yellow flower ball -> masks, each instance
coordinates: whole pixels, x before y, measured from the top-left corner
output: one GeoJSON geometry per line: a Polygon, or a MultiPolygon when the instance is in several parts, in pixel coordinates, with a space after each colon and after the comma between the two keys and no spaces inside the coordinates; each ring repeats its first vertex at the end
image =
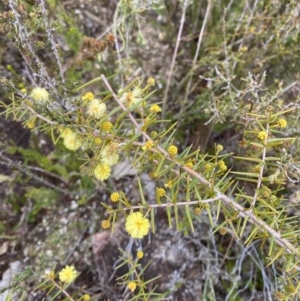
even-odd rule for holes
{"type": "Polygon", "coordinates": [[[111,122],[107,121],[103,123],[102,128],[105,132],[107,132],[111,131],[112,127],[113,129],[113,124],[111,122]]]}
{"type": "Polygon", "coordinates": [[[149,220],[143,216],[141,212],[134,212],[127,216],[125,226],[126,230],[132,238],[141,238],[148,234],[150,226],[149,220]]]}
{"type": "Polygon", "coordinates": [[[100,155],[101,157],[101,163],[105,164],[109,166],[112,166],[118,163],[119,159],[119,154],[117,153],[118,149],[118,145],[115,143],[111,143],[111,144],[104,146],[104,147],[101,151],[100,155]]]}
{"type": "Polygon", "coordinates": [[[97,179],[103,181],[109,178],[109,177],[111,173],[111,169],[109,165],[105,164],[99,164],[95,167],[94,172],[94,174],[97,179]]]}
{"type": "Polygon", "coordinates": [[[192,162],[189,162],[185,164],[185,166],[192,169],[193,167],[194,166],[192,162]]]}
{"type": "Polygon", "coordinates": [[[27,123],[27,127],[30,129],[33,129],[35,126],[36,119],[34,119],[36,118],[32,119],[27,123]]]}
{"type": "Polygon", "coordinates": [[[139,250],[137,253],[137,258],[139,259],[143,258],[144,254],[143,251],[139,250]]]}
{"type": "Polygon", "coordinates": [[[74,281],[78,274],[79,273],[75,270],[74,266],[67,266],[60,272],[59,273],[59,277],[60,281],[66,283],[70,283],[74,281]]]}
{"type": "Polygon", "coordinates": [[[209,171],[212,170],[213,166],[213,164],[211,163],[206,163],[204,167],[205,169],[205,170],[209,171]]]}
{"type": "Polygon", "coordinates": [[[200,215],[202,213],[202,209],[198,207],[196,208],[195,208],[194,212],[196,215],[200,215]]]}
{"type": "Polygon", "coordinates": [[[135,282],[129,282],[127,286],[129,290],[130,289],[132,292],[136,289],[136,285],[137,286],[135,282]]]}
{"type": "Polygon", "coordinates": [[[228,169],[226,165],[224,164],[220,164],[219,166],[220,170],[224,172],[225,171],[228,169]]]}
{"type": "Polygon", "coordinates": [[[108,229],[110,226],[111,225],[109,220],[103,220],[101,224],[101,227],[104,229],[108,229]]]}
{"type": "Polygon", "coordinates": [[[60,137],[64,138],[68,135],[74,132],[70,129],[68,128],[64,128],[66,129],[60,129],[60,133],[61,131],[60,137]]]}
{"type": "Polygon", "coordinates": [[[264,131],[262,131],[258,133],[257,136],[260,140],[265,140],[267,137],[267,133],[264,131]]]}
{"type": "Polygon", "coordinates": [[[70,150],[72,150],[74,151],[78,149],[82,146],[82,142],[80,138],[79,139],[79,135],[75,133],[70,130],[68,130],[67,133],[63,133],[64,143],[65,147],[70,150]]]}
{"type": "Polygon", "coordinates": [[[144,146],[141,148],[145,151],[146,150],[150,150],[154,145],[154,143],[152,141],[148,140],[149,141],[145,142],[144,146]]]}
{"type": "Polygon", "coordinates": [[[177,154],[178,150],[176,146],[172,145],[170,146],[169,146],[167,150],[170,156],[175,156],[177,154]]]}
{"type": "Polygon", "coordinates": [[[173,186],[173,180],[167,180],[169,181],[165,184],[164,185],[165,187],[171,189],[173,186]]]}
{"type": "Polygon", "coordinates": [[[91,299],[90,296],[91,295],[85,294],[84,294],[82,298],[83,298],[84,301],[89,301],[91,299]]]}
{"type": "Polygon", "coordinates": [[[86,94],[82,96],[82,100],[86,102],[88,102],[94,100],[95,97],[93,93],[91,92],[87,92],[86,94]]]}
{"type": "Polygon", "coordinates": [[[94,139],[94,143],[97,145],[100,145],[102,142],[101,138],[98,137],[94,139]]]}
{"type": "Polygon", "coordinates": [[[155,104],[150,107],[150,111],[153,113],[157,113],[161,112],[161,110],[160,106],[159,106],[156,104],[155,104]]]}
{"type": "Polygon", "coordinates": [[[166,194],[165,190],[162,188],[157,188],[157,193],[159,197],[164,197],[166,194]]]}
{"type": "Polygon", "coordinates": [[[87,114],[90,116],[96,118],[94,119],[99,119],[105,115],[106,111],[106,107],[105,103],[100,103],[100,100],[96,99],[94,99],[90,101],[87,107],[87,114]]]}
{"type": "Polygon", "coordinates": [[[279,128],[285,128],[287,125],[287,121],[284,119],[282,118],[278,120],[278,124],[277,122],[279,128]]]}
{"type": "Polygon", "coordinates": [[[217,151],[220,152],[223,150],[223,146],[219,144],[216,146],[217,151]]]}
{"type": "Polygon", "coordinates": [[[155,79],[153,78],[148,78],[147,83],[149,86],[153,86],[155,83],[155,79]]]}
{"type": "Polygon", "coordinates": [[[135,105],[140,102],[139,106],[143,105],[142,104],[142,90],[138,87],[136,86],[133,90],[125,93],[121,96],[120,101],[128,108],[129,108],[135,105]]]}
{"type": "Polygon", "coordinates": [[[45,88],[37,87],[33,89],[30,95],[31,98],[36,102],[41,104],[46,103],[49,99],[49,95],[48,91],[45,88]]]}
{"type": "Polygon", "coordinates": [[[116,192],[113,192],[110,196],[111,201],[114,202],[118,202],[120,198],[120,194],[116,192]]]}

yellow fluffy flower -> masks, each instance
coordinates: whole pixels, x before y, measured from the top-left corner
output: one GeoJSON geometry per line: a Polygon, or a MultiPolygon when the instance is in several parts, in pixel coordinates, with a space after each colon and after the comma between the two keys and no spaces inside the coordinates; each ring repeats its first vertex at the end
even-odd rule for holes
{"type": "Polygon", "coordinates": [[[223,150],[223,146],[219,144],[216,146],[217,151],[220,152],[223,150]]]}
{"type": "Polygon", "coordinates": [[[59,273],[59,277],[60,281],[66,283],[70,283],[74,281],[78,274],[79,273],[75,270],[74,266],[67,266],[60,272],[59,273]]]}
{"type": "Polygon", "coordinates": [[[120,194],[116,192],[113,192],[110,196],[110,198],[112,202],[116,202],[119,201],[120,197],[120,194]]]}
{"type": "Polygon", "coordinates": [[[264,131],[262,131],[258,133],[257,136],[260,140],[265,140],[267,137],[267,133],[264,131]]]}
{"type": "Polygon", "coordinates": [[[34,119],[36,118],[32,119],[27,123],[27,127],[30,129],[33,129],[35,126],[36,119],[34,119]]]}
{"type": "Polygon", "coordinates": [[[148,78],[147,83],[149,86],[153,86],[155,83],[155,79],[153,78],[148,78]]]}
{"type": "Polygon", "coordinates": [[[109,178],[109,177],[111,173],[111,169],[109,165],[105,164],[98,164],[94,170],[94,174],[97,179],[103,181],[109,178]]]}
{"type": "Polygon", "coordinates": [[[86,102],[87,102],[91,101],[95,98],[93,93],[91,92],[87,92],[86,94],[82,96],[82,100],[86,102]]]}
{"type": "MultiPolygon", "coordinates": [[[[142,91],[139,87],[135,87],[133,91],[127,92],[126,92],[121,96],[120,100],[125,106],[129,108],[135,105],[141,101],[142,97],[142,91]]],[[[142,104],[143,103],[140,103],[140,107],[142,104]]]]}
{"type": "Polygon", "coordinates": [[[160,106],[159,106],[156,104],[155,104],[150,107],[150,111],[153,113],[157,113],[161,112],[161,110],[160,106]]]}
{"type": "Polygon", "coordinates": [[[132,238],[141,238],[148,234],[150,226],[149,220],[143,216],[141,212],[134,212],[127,216],[125,226],[126,230],[132,238]]]}
{"type": "Polygon", "coordinates": [[[90,101],[87,107],[87,113],[88,115],[97,119],[99,119],[105,115],[106,111],[106,107],[105,103],[99,103],[101,102],[97,99],[94,99],[90,101]]]}
{"type": "Polygon", "coordinates": [[[119,160],[119,156],[117,152],[118,150],[118,148],[116,143],[111,143],[111,144],[104,146],[104,147],[101,152],[101,163],[106,164],[109,166],[112,166],[118,163],[119,160]]]}
{"type": "Polygon", "coordinates": [[[160,197],[164,197],[166,193],[164,189],[162,188],[157,188],[157,193],[159,196],[160,197]]]}
{"type": "Polygon", "coordinates": [[[101,138],[98,137],[94,139],[94,143],[97,145],[100,145],[102,142],[101,138]]]}
{"type": "Polygon", "coordinates": [[[149,150],[154,146],[154,144],[151,140],[147,140],[149,141],[145,142],[144,146],[142,148],[144,151],[149,150]]]}
{"type": "Polygon", "coordinates": [[[101,227],[104,229],[108,229],[110,226],[111,225],[109,220],[103,220],[101,224],[101,227]]]}
{"type": "Polygon", "coordinates": [[[38,103],[42,104],[43,103],[47,102],[49,99],[49,95],[48,91],[45,88],[37,87],[33,89],[30,95],[32,99],[38,103]]]}
{"type": "Polygon", "coordinates": [[[64,128],[66,129],[62,129],[60,130],[61,134],[60,137],[64,138],[68,135],[74,132],[70,129],[68,128],[64,128]]]}
{"type": "Polygon", "coordinates": [[[127,286],[128,288],[129,289],[133,292],[136,288],[136,283],[134,282],[129,282],[127,286]]]}
{"type": "Polygon", "coordinates": [[[194,165],[193,164],[191,161],[189,162],[188,162],[184,165],[187,167],[192,169],[194,165]]]}
{"type": "Polygon", "coordinates": [[[90,296],[91,295],[85,294],[84,294],[82,298],[83,298],[84,301],[89,301],[91,299],[90,296]]]}
{"type": "Polygon", "coordinates": [[[105,132],[107,132],[111,131],[112,127],[113,129],[113,124],[111,122],[107,121],[103,123],[102,128],[105,132]]]}
{"type": "Polygon", "coordinates": [[[143,251],[139,250],[137,253],[137,258],[139,259],[143,258],[144,254],[143,251]]]}
{"type": "Polygon", "coordinates": [[[178,150],[176,146],[172,145],[170,146],[169,146],[167,150],[170,156],[173,156],[177,154],[178,150]]]}
{"type": "Polygon", "coordinates": [[[279,128],[285,128],[287,125],[287,121],[283,118],[282,118],[278,120],[278,124],[277,122],[279,128]]]}
{"type": "Polygon", "coordinates": [[[82,144],[81,140],[78,135],[79,134],[74,133],[72,130],[68,129],[66,133],[64,132],[63,131],[62,135],[64,139],[64,144],[67,149],[75,151],[76,150],[82,146],[82,144]]]}

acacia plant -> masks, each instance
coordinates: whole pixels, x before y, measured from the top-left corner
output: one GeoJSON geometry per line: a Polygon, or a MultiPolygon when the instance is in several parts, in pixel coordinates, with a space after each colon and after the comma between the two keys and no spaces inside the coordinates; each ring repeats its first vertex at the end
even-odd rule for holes
{"type": "MultiPolygon", "coordinates": [[[[128,160],[137,177],[140,201],[134,204],[124,192],[116,189],[111,193],[109,202],[101,202],[106,214],[102,221],[102,228],[109,229],[114,233],[117,221],[121,221],[128,236],[128,247],[122,252],[118,267],[128,265],[128,272],[118,279],[118,283],[125,286],[132,300],[153,300],[159,297],[147,285],[152,281],[144,281],[145,267],[141,268],[139,261],[143,256],[142,248],[133,255],[133,243],[152,232],[155,240],[157,209],[164,210],[169,226],[181,230],[195,231],[194,226],[202,215],[207,215],[213,232],[228,233],[248,246],[258,240],[266,257],[266,266],[275,263],[282,272],[282,285],[273,296],[281,300],[295,300],[300,297],[299,266],[300,259],[298,218],[287,214],[285,188],[287,183],[299,181],[299,166],[291,154],[297,143],[290,126],[293,114],[298,114],[298,103],[286,104],[282,98],[285,91],[280,80],[271,89],[266,88],[267,74],[249,70],[246,77],[235,78],[232,74],[239,73],[238,57],[245,56],[247,40],[242,37],[242,42],[237,41],[239,35],[238,28],[229,42],[226,17],[228,10],[239,10],[239,5],[223,10],[221,21],[223,45],[220,51],[224,51],[224,61],[216,59],[208,74],[198,74],[198,78],[206,83],[207,87],[203,94],[208,100],[203,114],[212,114],[206,121],[207,125],[223,122],[231,116],[240,132],[239,153],[235,155],[216,142],[210,150],[192,147],[180,147],[178,123],[171,121],[173,112],[168,116],[168,91],[172,78],[167,79],[165,96],[160,103],[155,97],[156,77],[136,78],[122,85],[124,75],[106,72],[83,83],[70,79],[63,61],[63,54],[56,43],[54,33],[56,24],[51,24],[48,17],[49,11],[44,0],[31,12],[31,21],[34,25],[24,24],[20,10],[15,0],[9,0],[9,10],[3,15],[9,27],[10,38],[25,60],[32,78],[30,83],[25,79],[1,78],[1,84],[5,89],[7,98],[1,100],[2,115],[22,123],[25,128],[43,133],[51,138],[52,143],[73,152],[80,163],[76,166],[82,177],[95,179],[101,183],[109,180],[116,165],[121,161],[128,160]],[[138,176],[145,172],[156,184],[156,202],[151,202],[145,196],[143,184],[138,176]],[[50,73],[39,53],[39,47],[49,52],[56,69],[50,73]],[[30,32],[35,25],[43,34],[46,42],[34,41],[30,32]],[[236,53],[229,51],[230,46],[239,48],[236,53]],[[250,194],[246,192],[247,185],[252,187],[250,194]]],[[[107,51],[115,43],[119,55],[122,50],[118,49],[118,33],[122,38],[122,21],[112,32],[104,36],[101,42],[83,37],[83,46],[73,59],[73,63],[85,64],[89,56],[107,51]]],[[[62,293],[70,300],[89,300],[89,295],[73,297],[68,294],[66,285],[72,282],[77,275],[73,267],[68,266],[59,275],[60,283],[56,281],[54,272],[49,273],[40,287],[50,292],[62,293]]],[[[193,66],[185,79],[185,96],[176,118],[179,124],[181,114],[188,123],[190,108],[187,101],[192,85],[192,78],[196,72],[193,66]]],[[[115,19],[119,13],[134,16],[141,13],[131,4],[121,1],[115,19]]],[[[32,170],[13,163],[5,154],[3,145],[0,156],[2,162],[32,176],[32,170]]],[[[84,196],[84,192],[67,191],[42,179],[42,184],[60,193],[84,196]]],[[[207,19],[200,31],[194,64],[197,59],[207,19]]],[[[240,24],[247,32],[255,30],[241,20],[240,24]]],[[[181,6],[185,15],[188,5],[188,0],[181,6]]],[[[207,10],[208,15],[214,2],[208,1],[207,10]]]]}

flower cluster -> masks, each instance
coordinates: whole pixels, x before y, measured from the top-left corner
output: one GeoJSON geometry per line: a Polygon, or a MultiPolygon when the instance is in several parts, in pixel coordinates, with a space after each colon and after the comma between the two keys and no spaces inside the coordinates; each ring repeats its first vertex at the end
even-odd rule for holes
{"type": "Polygon", "coordinates": [[[190,161],[186,163],[185,166],[192,169],[194,165],[193,162],[190,161]]]}
{"type": "Polygon", "coordinates": [[[116,192],[113,192],[110,196],[111,201],[114,202],[118,202],[120,198],[120,194],[116,192]]]}
{"type": "Polygon", "coordinates": [[[211,163],[206,163],[204,167],[205,170],[207,171],[211,171],[212,170],[214,165],[211,163]]]}
{"type": "Polygon", "coordinates": [[[148,234],[150,226],[149,220],[143,216],[141,212],[134,212],[127,216],[125,226],[126,230],[132,238],[142,238],[146,235],[148,234]]]}
{"type": "Polygon", "coordinates": [[[135,86],[133,90],[133,91],[126,92],[120,97],[120,101],[128,108],[130,108],[134,106],[139,103],[139,107],[140,106],[142,105],[142,89],[138,88],[140,87],[135,86]]]}
{"type": "Polygon", "coordinates": [[[153,78],[148,78],[147,83],[149,86],[153,86],[155,83],[155,79],[153,78]]]}
{"type": "Polygon", "coordinates": [[[223,172],[227,170],[227,167],[224,161],[223,160],[219,160],[218,163],[218,165],[221,171],[223,172]]]}
{"type": "Polygon", "coordinates": [[[45,88],[37,87],[33,89],[30,95],[30,96],[35,102],[39,104],[43,104],[47,102],[49,99],[49,95],[48,91],[45,88]]]}
{"type": "Polygon", "coordinates": [[[259,139],[264,141],[267,137],[267,133],[264,131],[262,131],[258,133],[257,136],[259,139]]]}
{"type": "Polygon", "coordinates": [[[170,156],[175,156],[178,152],[178,150],[176,146],[172,145],[170,146],[169,146],[167,150],[170,156]]]}
{"type": "Polygon", "coordinates": [[[93,93],[91,92],[87,92],[86,94],[82,96],[82,100],[85,102],[88,102],[94,100],[95,97],[93,93]]]}
{"type": "Polygon", "coordinates": [[[119,159],[118,148],[118,144],[113,142],[109,144],[104,146],[100,153],[100,163],[96,165],[95,169],[94,170],[94,174],[97,179],[103,181],[109,178],[109,177],[111,173],[111,166],[112,166],[118,163],[119,159]]]}
{"type": "Polygon", "coordinates": [[[113,142],[105,146],[104,147],[101,152],[100,157],[101,155],[101,163],[107,164],[108,166],[112,166],[118,163],[119,159],[118,148],[118,144],[113,142]]]}
{"type": "Polygon", "coordinates": [[[101,224],[101,227],[104,229],[108,229],[110,226],[111,225],[109,220],[103,220],[101,224]]]}
{"type": "Polygon", "coordinates": [[[217,152],[221,152],[223,150],[223,146],[219,144],[216,146],[216,148],[217,152]]]}
{"type": "Polygon", "coordinates": [[[150,150],[154,145],[154,143],[150,140],[148,140],[148,142],[147,140],[142,148],[145,152],[145,150],[150,150]]]}
{"type": "Polygon", "coordinates": [[[144,254],[143,251],[139,250],[137,253],[137,258],[139,259],[143,258],[144,254]]]}
{"type": "Polygon", "coordinates": [[[102,126],[103,131],[108,132],[110,132],[113,127],[113,124],[111,122],[107,121],[103,123],[102,126]]]}
{"type": "Polygon", "coordinates": [[[88,104],[87,109],[87,113],[90,117],[94,117],[95,119],[99,119],[103,117],[105,114],[107,109],[105,103],[101,103],[100,100],[96,99],[92,99],[88,104]]]}
{"type": "Polygon", "coordinates": [[[278,120],[277,124],[279,128],[285,128],[287,125],[287,121],[284,119],[282,118],[278,120]]]}
{"type": "Polygon", "coordinates": [[[103,181],[109,178],[109,177],[111,173],[111,169],[109,165],[101,163],[96,166],[94,170],[94,174],[97,179],[103,181]]]}
{"type": "Polygon", "coordinates": [[[156,104],[152,105],[150,108],[150,112],[154,113],[158,113],[161,112],[161,108],[156,104]]]}
{"type": "Polygon", "coordinates": [[[157,188],[157,193],[159,197],[164,197],[166,193],[164,189],[162,188],[157,188]]]}
{"type": "Polygon", "coordinates": [[[136,285],[137,286],[135,282],[129,282],[127,286],[129,290],[130,289],[132,292],[136,289],[136,285]]]}
{"type": "Polygon", "coordinates": [[[59,277],[60,281],[65,283],[69,283],[73,282],[78,275],[78,273],[74,267],[75,266],[67,266],[60,272],[59,273],[59,277]]]}
{"type": "Polygon", "coordinates": [[[100,145],[102,142],[101,138],[98,137],[94,139],[94,143],[97,145],[100,145]]]}
{"type": "Polygon", "coordinates": [[[67,128],[62,131],[61,136],[64,140],[64,144],[67,149],[72,150],[74,151],[78,149],[82,146],[82,142],[78,134],[72,131],[71,129],[67,128]]]}

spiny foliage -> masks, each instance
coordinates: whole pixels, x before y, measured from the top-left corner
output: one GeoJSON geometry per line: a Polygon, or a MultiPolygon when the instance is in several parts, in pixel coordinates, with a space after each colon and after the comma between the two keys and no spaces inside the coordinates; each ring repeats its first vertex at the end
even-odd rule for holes
{"type": "MultiPolygon", "coordinates": [[[[169,226],[180,230],[189,228],[193,232],[195,223],[199,215],[206,213],[214,231],[223,234],[230,232],[237,240],[242,239],[247,246],[258,239],[270,265],[276,262],[284,274],[285,288],[275,294],[280,301],[299,298],[299,232],[297,219],[287,215],[284,199],[284,189],[287,182],[299,181],[299,164],[293,158],[291,153],[295,140],[290,129],[295,120],[292,115],[298,114],[298,101],[286,104],[282,98],[284,94],[283,83],[279,81],[268,89],[265,82],[283,74],[277,70],[272,76],[257,70],[265,57],[273,58],[275,49],[265,45],[280,42],[280,55],[284,55],[298,38],[296,27],[290,15],[296,4],[286,5],[278,25],[270,24],[264,14],[269,13],[273,19],[281,12],[268,1],[256,3],[247,19],[242,17],[227,22],[228,11],[237,15],[245,6],[241,3],[224,9],[217,24],[208,24],[208,30],[220,28],[223,36],[207,38],[204,54],[213,49],[202,64],[211,65],[199,77],[206,82],[206,90],[197,96],[191,107],[186,99],[193,92],[192,81],[197,59],[187,75],[179,85],[186,88],[177,119],[184,117],[185,122],[206,119],[202,114],[194,115],[195,107],[202,108],[205,116],[210,115],[207,124],[226,121],[230,118],[240,130],[239,156],[226,152],[221,144],[215,143],[210,152],[190,146],[182,149],[177,139],[176,124],[165,119],[167,102],[152,102],[155,95],[155,79],[150,77],[146,80],[137,78],[122,86],[115,75],[95,77],[81,85],[66,76],[63,64],[63,55],[55,41],[54,30],[57,24],[48,22],[49,12],[44,1],[30,12],[30,23],[24,24],[15,1],[9,0],[9,13],[2,16],[8,21],[10,34],[14,44],[27,60],[39,87],[34,88],[24,80],[3,78],[1,82],[10,98],[0,102],[4,116],[23,123],[24,127],[44,132],[57,147],[64,147],[80,158],[80,171],[82,176],[103,182],[110,178],[114,167],[123,159],[127,159],[137,174],[141,202],[135,204],[121,191],[115,191],[110,203],[101,203],[108,213],[102,223],[102,228],[115,230],[117,222],[126,216],[126,229],[131,238],[117,268],[127,265],[130,270],[117,281],[133,293],[132,300],[147,300],[155,297],[155,292],[148,289],[148,283],[142,279],[147,267],[140,267],[138,255],[132,255],[133,240],[147,235],[149,230],[156,233],[156,212],[159,207],[165,210],[169,226]],[[156,201],[151,203],[145,198],[144,187],[138,176],[142,173],[148,173],[151,179],[156,182],[156,201]],[[52,75],[38,53],[38,49],[48,49],[56,65],[52,75]],[[45,42],[32,40],[30,31],[37,28],[44,33],[45,42]],[[245,193],[246,182],[252,184],[252,194],[245,193]],[[240,61],[249,66],[246,77],[240,61]],[[257,56],[257,47],[262,48],[261,56],[257,56]],[[214,48],[218,39],[222,47],[214,48]]],[[[78,52],[69,64],[83,64],[100,53],[108,51],[110,44],[117,43],[114,34],[108,34],[101,42],[90,38],[84,38],[80,50],[77,44],[71,49],[78,52]]],[[[69,300],[74,300],[67,292],[67,284],[71,283],[77,274],[71,267],[66,267],[59,283],[55,278],[55,273],[49,273],[40,287],[57,295],[62,292],[69,300]]],[[[40,167],[49,175],[57,174],[58,179],[66,176],[66,170],[51,165],[47,159],[41,159],[40,167]]],[[[119,13],[135,16],[139,13],[133,4],[122,2],[119,13]]],[[[40,193],[52,196],[49,188],[67,194],[73,194],[67,189],[55,188],[52,183],[42,180],[47,190],[40,189],[40,193]]],[[[13,165],[31,178],[32,172],[26,167],[17,167],[3,154],[4,146],[0,158],[7,165],[13,165]]],[[[27,197],[38,199],[37,189],[28,188],[27,197]]],[[[36,153],[21,151],[27,160],[36,159],[36,153]]],[[[268,60],[267,69],[278,63],[277,58],[275,62],[268,60]]],[[[34,214],[49,203],[34,207],[34,214]]],[[[220,14],[219,8],[214,7],[211,14],[220,14]]],[[[118,28],[123,39],[122,24],[118,28]]],[[[188,9],[187,0],[182,9],[188,9]]]]}

